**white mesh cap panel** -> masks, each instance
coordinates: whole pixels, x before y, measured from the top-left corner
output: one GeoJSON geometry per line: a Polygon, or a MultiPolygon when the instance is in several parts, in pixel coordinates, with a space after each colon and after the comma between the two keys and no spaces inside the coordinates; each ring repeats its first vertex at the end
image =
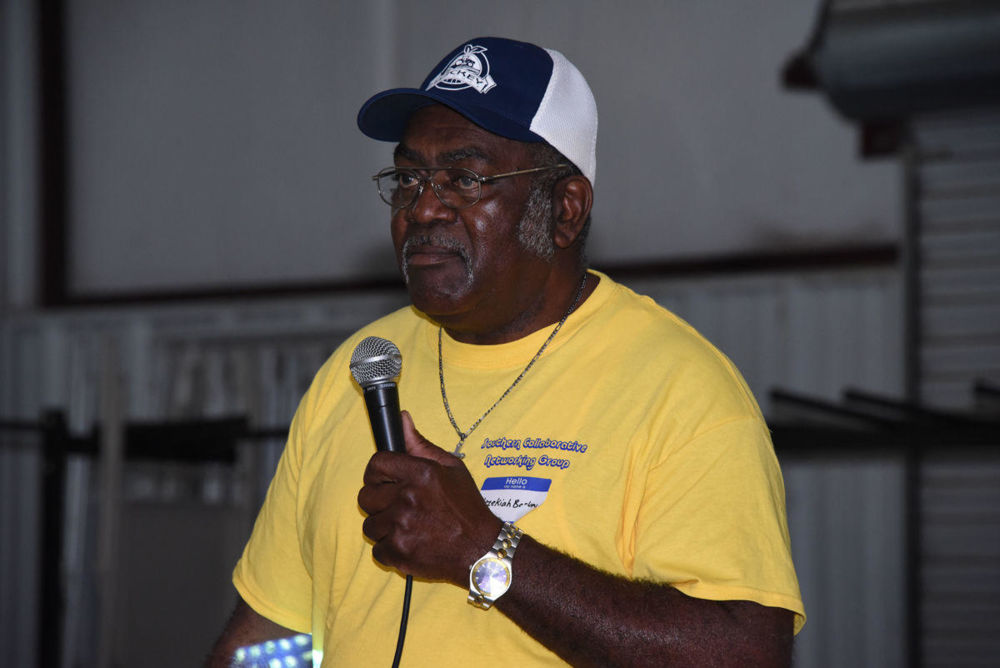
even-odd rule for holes
{"type": "Polygon", "coordinates": [[[596,149],[598,118],[596,103],[592,92],[584,77],[575,66],[558,51],[546,49],[553,61],[553,71],[548,86],[529,128],[570,159],[593,184],[596,176],[596,149]]]}

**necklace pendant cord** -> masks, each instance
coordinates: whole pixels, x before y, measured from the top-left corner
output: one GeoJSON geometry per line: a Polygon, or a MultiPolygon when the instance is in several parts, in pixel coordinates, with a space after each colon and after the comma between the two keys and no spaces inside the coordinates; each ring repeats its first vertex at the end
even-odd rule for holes
{"type": "Polygon", "coordinates": [[[493,410],[500,404],[521,381],[546,349],[578,304],[587,281],[588,274],[585,272],[576,292],[573,300],[566,312],[558,322],[553,330],[526,366],[512,383],[490,407],[477,419],[464,434],[458,426],[451,410],[446,391],[443,367],[442,341],[443,337],[443,328],[439,326],[438,339],[438,355],[439,377],[442,401],[451,425],[460,439],[457,444],[452,454],[464,460],[465,455],[461,450],[466,439],[493,410]]]}

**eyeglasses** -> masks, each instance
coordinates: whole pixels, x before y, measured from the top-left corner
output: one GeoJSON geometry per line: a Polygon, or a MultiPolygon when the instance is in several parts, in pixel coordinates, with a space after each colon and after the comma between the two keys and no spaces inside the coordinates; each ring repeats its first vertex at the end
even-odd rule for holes
{"type": "Polygon", "coordinates": [[[421,195],[426,185],[430,185],[432,190],[442,204],[453,209],[462,209],[474,205],[482,198],[482,184],[512,176],[568,167],[568,162],[554,165],[515,171],[489,176],[482,176],[471,170],[457,167],[425,167],[412,169],[392,167],[385,168],[372,177],[376,183],[380,197],[395,210],[411,206],[421,195]]]}

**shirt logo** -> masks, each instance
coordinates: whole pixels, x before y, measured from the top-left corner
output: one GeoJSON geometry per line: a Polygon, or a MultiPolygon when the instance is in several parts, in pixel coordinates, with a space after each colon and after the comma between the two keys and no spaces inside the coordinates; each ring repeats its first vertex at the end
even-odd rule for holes
{"type": "Polygon", "coordinates": [[[466,44],[463,51],[450,61],[428,84],[427,89],[436,88],[451,91],[455,91],[472,88],[484,95],[497,84],[489,74],[490,66],[489,62],[485,55],[486,48],[478,45],[466,44]]]}

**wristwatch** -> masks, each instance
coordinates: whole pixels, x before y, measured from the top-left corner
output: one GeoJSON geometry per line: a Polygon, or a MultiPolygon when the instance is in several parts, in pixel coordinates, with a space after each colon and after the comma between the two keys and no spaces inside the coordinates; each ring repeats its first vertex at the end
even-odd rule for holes
{"type": "Polygon", "coordinates": [[[503,525],[492,548],[470,567],[470,584],[468,602],[484,610],[490,609],[496,600],[508,590],[512,581],[512,559],[522,534],[520,529],[508,522],[503,525]]]}

